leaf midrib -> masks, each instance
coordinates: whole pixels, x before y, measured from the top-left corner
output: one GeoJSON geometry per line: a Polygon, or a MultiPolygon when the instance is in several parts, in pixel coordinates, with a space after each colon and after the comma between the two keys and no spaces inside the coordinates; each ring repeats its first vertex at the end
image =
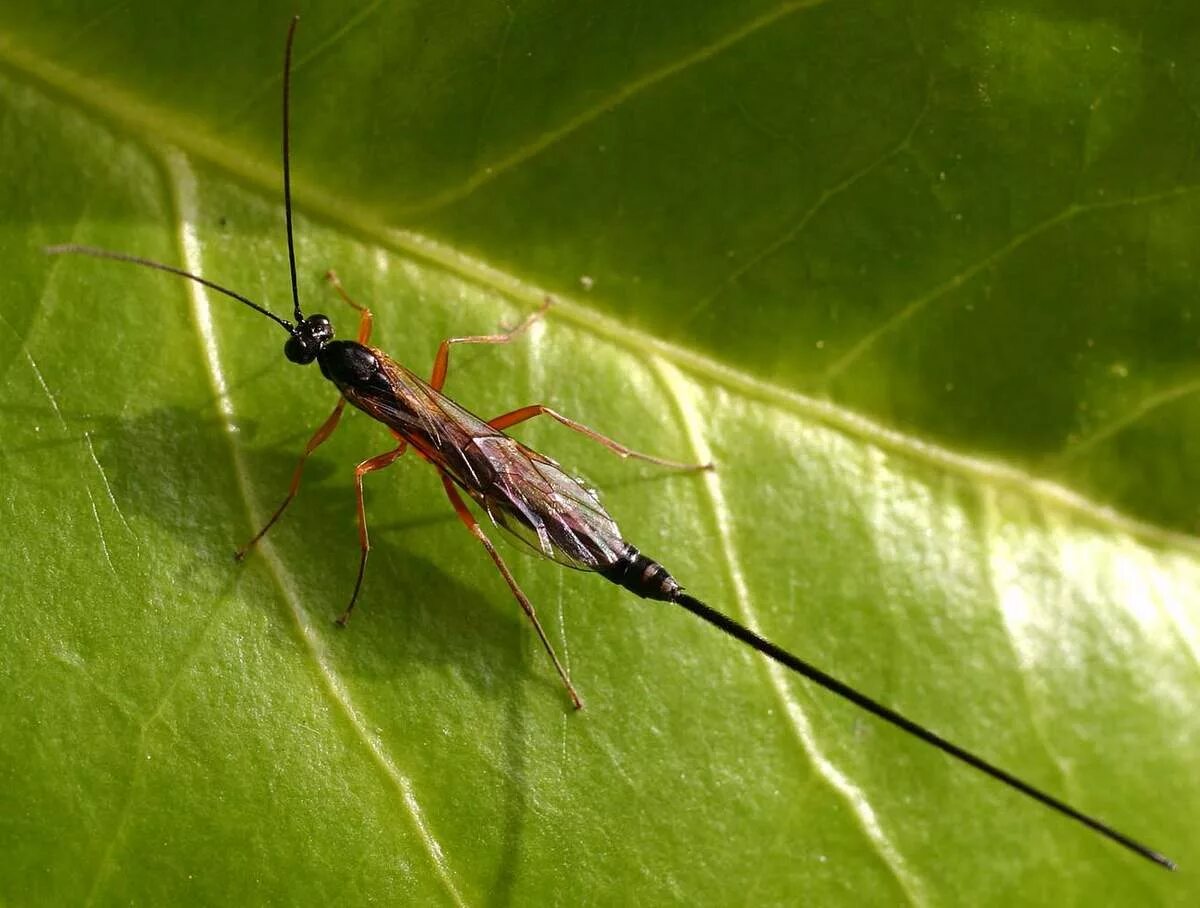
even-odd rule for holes
{"type": "MultiPolygon", "coordinates": [[[[554,293],[555,310],[580,329],[643,355],[650,353],[730,391],[823,424],[878,448],[965,478],[979,485],[1017,492],[1040,503],[1150,544],[1200,556],[1200,537],[1127,515],[1069,488],[1007,464],[961,453],[895,430],[829,400],[806,395],[738,370],[699,352],[650,336],[574,299],[554,293]]],[[[11,35],[0,33],[0,64],[26,79],[36,80],[56,95],[140,139],[164,161],[174,149],[206,164],[256,192],[274,192],[278,183],[277,168],[235,151],[230,146],[120,88],[95,79],[88,79],[23,49],[11,35]]],[[[415,231],[389,227],[366,208],[301,182],[294,187],[295,208],[367,243],[389,249],[515,301],[531,305],[539,304],[549,294],[543,288],[415,231]]]]}

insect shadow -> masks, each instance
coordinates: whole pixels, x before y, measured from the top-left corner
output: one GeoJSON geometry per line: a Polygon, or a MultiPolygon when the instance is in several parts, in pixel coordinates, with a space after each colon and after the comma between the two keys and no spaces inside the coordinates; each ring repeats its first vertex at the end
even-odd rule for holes
{"type": "MultiPolygon", "coordinates": [[[[381,520],[376,536],[368,606],[347,633],[332,626],[348,579],[339,570],[343,563],[327,549],[353,539],[354,503],[348,473],[318,456],[311,461],[303,494],[298,498],[290,521],[308,528],[274,544],[274,554],[287,572],[304,573],[299,606],[317,628],[328,628],[328,654],[333,670],[351,683],[385,678],[397,690],[431,668],[496,704],[503,715],[498,830],[499,849],[489,904],[508,905],[524,838],[530,787],[529,686],[558,703],[556,679],[537,670],[539,663],[519,610],[508,613],[492,597],[463,583],[405,544],[406,535],[440,524],[457,543],[461,534],[453,515],[438,513],[436,488],[431,487],[427,513],[390,523],[381,520]],[[313,582],[307,574],[329,577],[325,584],[313,582]]],[[[88,415],[18,404],[1,408],[4,413],[21,416],[21,425],[42,427],[11,441],[10,454],[52,453],[57,456],[90,444],[116,504],[140,537],[133,544],[148,550],[164,532],[193,550],[197,556],[180,567],[179,585],[210,584],[224,588],[249,571],[271,571],[264,558],[237,565],[231,554],[250,524],[241,503],[198,530],[196,512],[177,500],[178,489],[194,485],[197,471],[217,471],[230,461],[228,431],[218,412],[164,406],[134,416],[88,415]]],[[[255,476],[287,476],[295,465],[294,445],[287,439],[259,444],[257,424],[247,420],[240,425],[241,456],[255,476]]],[[[404,717],[371,714],[371,722],[399,729],[404,717]]],[[[280,609],[282,596],[252,600],[255,607],[280,609]]]]}
{"type": "MultiPolygon", "coordinates": [[[[369,606],[362,617],[365,633],[329,634],[332,640],[355,638],[345,652],[351,670],[376,675],[395,675],[412,659],[454,667],[482,663],[488,670],[463,674],[483,694],[491,695],[505,677],[533,681],[557,691],[554,681],[528,664],[523,652],[524,624],[518,609],[506,614],[485,592],[469,587],[404,543],[408,532],[443,524],[461,542],[454,515],[439,511],[432,485],[427,509],[411,501],[422,491],[414,476],[408,509],[414,517],[379,522],[373,553],[369,606]],[[445,623],[445,632],[427,633],[445,623]]],[[[143,517],[231,573],[251,569],[256,562],[234,563],[233,551],[249,525],[230,454],[228,430],[219,414],[165,406],[132,417],[62,414],[66,431],[37,433],[14,442],[11,452],[61,451],[91,443],[117,506],[127,518],[143,517]],[[224,514],[198,529],[196,510],[178,499],[178,490],[194,483],[196,471],[218,472],[224,463],[232,473],[224,487],[236,490],[237,505],[222,505],[224,514]]],[[[318,456],[311,460],[302,494],[296,500],[294,516],[282,526],[304,526],[274,545],[274,556],[288,573],[303,574],[300,605],[317,625],[333,624],[351,571],[329,554],[329,547],[343,544],[352,553],[355,512],[350,474],[318,456]],[[312,570],[292,566],[302,558],[312,570]]],[[[287,439],[264,444],[257,441],[257,425],[250,421],[239,424],[240,458],[252,475],[287,477],[296,463],[293,447],[287,439]]],[[[18,407],[22,416],[50,426],[59,415],[34,407],[18,407]]],[[[386,478],[409,486],[406,476],[386,478]]],[[[153,539],[142,539],[141,546],[153,545],[153,539]]]]}

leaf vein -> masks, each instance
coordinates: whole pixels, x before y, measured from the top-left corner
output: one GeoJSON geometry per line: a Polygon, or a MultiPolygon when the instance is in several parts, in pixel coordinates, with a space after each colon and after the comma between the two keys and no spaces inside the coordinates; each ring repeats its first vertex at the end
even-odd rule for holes
{"type": "MultiPolygon", "coordinates": [[[[443,850],[426,821],[410,779],[400,770],[377,737],[370,732],[346,688],[330,665],[324,645],[302,605],[296,590],[269,540],[263,539],[258,545],[259,552],[279,587],[304,647],[312,661],[325,692],[387,780],[397,789],[410,820],[440,881],[452,901],[459,906],[467,905],[454,881],[443,850]]],[[[240,495],[251,523],[256,523],[258,508],[254,505],[248,475],[237,446],[233,441],[234,414],[221,361],[206,295],[199,285],[189,284],[195,321],[202,341],[207,369],[217,397],[240,495]]],[[[204,271],[191,213],[196,209],[194,179],[182,154],[176,152],[168,155],[167,164],[176,198],[182,258],[189,271],[200,275],[204,271]]]]}
{"type": "MultiPolygon", "coordinates": [[[[86,905],[94,904],[104,883],[116,868],[116,856],[129,822],[135,790],[150,756],[147,752],[147,743],[150,731],[158,721],[189,666],[205,644],[209,633],[225,610],[227,602],[222,607],[213,609],[204,623],[194,641],[190,643],[167,683],[144,719],[138,721],[138,737],[133,752],[133,766],[118,817],[96,869],[85,901],[86,905]]],[[[226,592],[235,585],[235,581],[228,585],[226,592]]]]}
{"type": "Polygon", "coordinates": [[[985,553],[982,566],[995,609],[1019,678],[1022,697],[1026,707],[1023,714],[1029,717],[1031,726],[1045,753],[1057,770],[1064,790],[1070,785],[1069,768],[1054,748],[1046,731],[1041,710],[1035,700],[1030,684],[1034,672],[1029,660],[1023,654],[1018,631],[1013,625],[1012,616],[1004,604],[1004,594],[997,568],[1012,565],[1014,559],[998,557],[996,540],[1000,524],[994,490],[983,490],[982,501],[982,518],[979,524],[980,541],[985,553]]]}
{"type": "Polygon", "coordinates": [[[549,148],[558,144],[592,122],[612,112],[641,93],[697,65],[704,63],[765,28],[799,11],[821,5],[828,0],[793,0],[781,4],[733,29],[714,41],[622,85],[596,103],[541,134],[528,143],[480,168],[458,185],[434,194],[399,211],[401,217],[425,216],[460,201],[505,173],[536,157],[549,148]]]}
{"type": "Polygon", "coordinates": [[[774,239],[734,270],[712,291],[698,302],[680,321],[685,324],[693,320],[705,311],[733,285],[749,272],[790,244],[804,231],[813,218],[833,200],[847,192],[883,165],[908,150],[916,131],[928,112],[930,93],[927,89],[924,103],[908,129],[899,141],[862,167],[854,171],[837,183],[827,187],[821,191],[813,203],[780,235],[774,239]]]}
{"type": "MultiPolygon", "coordinates": [[[[928,903],[921,880],[910,870],[903,856],[884,830],[874,809],[863,791],[826,756],[817,742],[809,719],[790,691],[787,675],[782,667],[763,658],[759,662],[765,668],[771,690],[782,706],[796,740],[825,784],[849,806],[860,828],[911,904],[920,905],[928,903]]],[[[760,624],[753,605],[737,548],[720,477],[715,470],[703,475],[709,505],[716,525],[720,552],[733,588],[737,617],[747,627],[757,632],[760,624]]],[[[704,434],[702,416],[691,400],[682,375],[671,365],[656,357],[652,363],[672,397],[692,449],[692,461],[711,463],[713,456],[704,434]]]]}
{"type": "Polygon", "coordinates": [[[1109,201],[1070,204],[1055,214],[1027,228],[987,255],[961,270],[932,289],[903,305],[876,327],[865,334],[828,368],[824,376],[824,383],[828,385],[849,368],[879,340],[910,320],[940,299],[968,283],[982,272],[996,265],[1024,245],[1059,225],[1099,211],[1125,207],[1132,207],[1179,198],[1200,190],[1198,185],[1185,185],[1161,192],[1109,201]]]}
{"type": "Polygon", "coordinates": [[[104,559],[112,575],[120,582],[120,576],[117,571],[111,557],[100,516],[98,512],[94,495],[90,487],[85,485],[85,491],[89,501],[91,510],[97,530],[98,538],[104,559]]]}
{"type": "Polygon", "coordinates": [[[1147,396],[1125,412],[1097,429],[1087,436],[1073,443],[1050,461],[1050,466],[1058,466],[1074,458],[1101,443],[1131,427],[1156,410],[1170,405],[1200,391],[1200,379],[1195,379],[1170,386],[1147,396]]]}
{"type": "MultiPolygon", "coordinates": [[[[125,517],[118,503],[106,472],[98,459],[89,431],[84,431],[83,438],[91,460],[94,464],[104,486],[106,493],[113,508],[126,530],[136,543],[136,536],[125,517]]],[[[95,506],[93,501],[93,511],[95,506]]]]}

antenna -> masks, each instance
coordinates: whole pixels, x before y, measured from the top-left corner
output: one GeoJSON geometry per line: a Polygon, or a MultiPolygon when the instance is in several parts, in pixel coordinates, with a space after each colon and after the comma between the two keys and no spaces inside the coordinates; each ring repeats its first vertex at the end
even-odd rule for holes
{"type": "Polygon", "coordinates": [[[283,319],[242,295],[196,274],[162,263],[132,255],[79,244],[62,244],[44,247],[43,251],[48,255],[77,254],[130,263],[184,277],[236,300],[266,316],[280,325],[290,334],[295,333],[292,324],[283,319]]]}
{"type": "Polygon", "coordinates": [[[293,224],[290,171],[290,120],[289,109],[291,62],[294,36],[299,19],[299,14],[292,16],[286,40],[283,76],[282,127],[283,186],[287,242],[295,320],[299,325],[304,319],[301,310],[298,293],[296,259],[293,235],[293,224]]]}

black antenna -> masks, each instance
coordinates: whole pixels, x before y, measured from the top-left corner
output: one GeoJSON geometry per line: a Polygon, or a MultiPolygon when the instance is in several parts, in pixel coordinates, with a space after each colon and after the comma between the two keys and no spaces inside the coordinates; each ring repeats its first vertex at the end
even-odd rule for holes
{"type": "Polygon", "coordinates": [[[288,252],[295,321],[299,324],[304,320],[301,310],[298,294],[296,260],[293,236],[293,222],[291,192],[290,167],[289,108],[291,63],[294,35],[299,19],[299,14],[292,16],[286,40],[283,76],[282,131],[283,187],[288,252]]]}
{"type": "Polygon", "coordinates": [[[1063,815],[1075,820],[1135,853],[1169,870],[1177,870],[1175,861],[1023,781],[861,693],[774,644],[737,622],[686,593],[678,592],[670,600],[731,636],[849,702],[933,746],[958,760],[1063,815]]]}
{"type": "Polygon", "coordinates": [[[79,244],[62,244],[44,247],[43,251],[48,255],[75,254],[126,262],[184,277],[236,300],[266,316],[280,325],[291,334],[294,330],[292,324],[238,293],[207,279],[187,271],[162,263],[132,255],[79,244]]]}

